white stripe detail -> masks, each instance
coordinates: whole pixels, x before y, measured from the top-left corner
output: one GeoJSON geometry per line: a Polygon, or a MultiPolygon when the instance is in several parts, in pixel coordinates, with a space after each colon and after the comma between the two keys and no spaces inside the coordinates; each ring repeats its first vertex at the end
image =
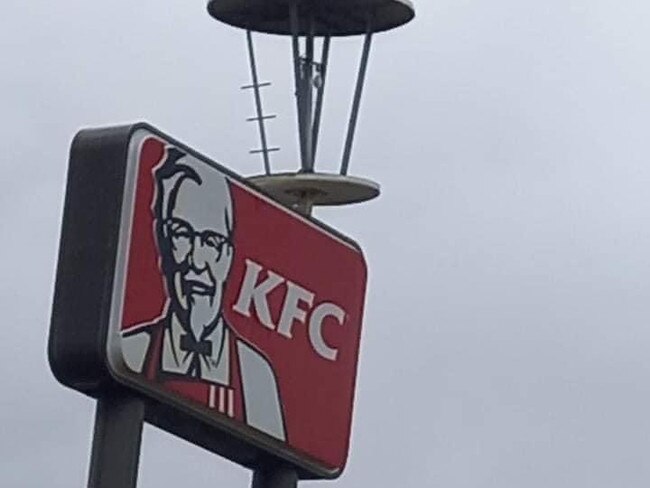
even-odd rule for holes
{"type": "Polygon", "coordinates": [[[219,389],[219,412],[224,414],[225,408],[224,388],[220,386],[219,389]]]}
{"type": "Polygon", "coordinates": [[[210,408],[214,408],[215,406],[215,387],[214,385],[210,385],[209,392],[209,406],[210,408]]]}
{"type": "Polygon", "coordinates": [[[234,418],[234,397],[233,390],[229,388],[228,391],[228,416],[232,418],[233,416],[234,418]]]}

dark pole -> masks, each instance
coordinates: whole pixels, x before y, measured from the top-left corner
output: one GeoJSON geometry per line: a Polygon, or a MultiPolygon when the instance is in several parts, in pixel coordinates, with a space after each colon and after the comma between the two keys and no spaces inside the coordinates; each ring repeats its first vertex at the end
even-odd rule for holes
{"type": "Polygon", "coordinates": [[[292,35],[292,44],[296,97],[298,120],[299,137],[301,161],[301,167],[304,171],[308,169],[308,158],[306,140],[306,131],[308,123],[305,119],[305,105],[304,82],[303,64],[300,53],[299,30],[298,1],[294,1],[291,5],[290,10],[290,16],[292,35]]]}
{"type": "Polygon", "coordinates": [[[329,55],[330,41],[330,37],[326,36],[323,41],[320,68],[321,83],[318,88],[317,95],[313,126],[312,127],[312,152],[311,156],[312,166],[313,167],[315,163],[320,125],[323,102],[329,55]]]}
{"type": "Polygon", "coordinates": [[[97,405],[88,486],[90,488],[136,488],[142,430],[145,409],[143,400],[132,396],[117,393],[98,398],[97,405]]]}
{"type": "Polygon", "coordinates": [[[296,471],[286,467],[279,466],[272,469],[263,469],[255,470],[253,475],[252,488],[297,488],[298,478],[296,471]]]}
{"type": "Polygon", "coordinates": [[[306,37],[306,46],[304,64],[304,77],[303,82],[305,99],[303,103],[304,113],[304,122],[305,153],[307,157],[306,170],[312,173],[314,168],[313,153],[313,145],[312,141],[313,135],[313,89],[312,84],[313,78],[314,42],[314,20],[312,15],[309,22],[309,31],[306,37]]]}
{"type": "Polygon", "coordinates": [[[341,167],[340,174],[347,175],[352,148],[361,100],[368,62],[372,37],[372,33],[369,23],[364,42],[357,82],[354,95],[353,102],[344,150],[341,167]]]}

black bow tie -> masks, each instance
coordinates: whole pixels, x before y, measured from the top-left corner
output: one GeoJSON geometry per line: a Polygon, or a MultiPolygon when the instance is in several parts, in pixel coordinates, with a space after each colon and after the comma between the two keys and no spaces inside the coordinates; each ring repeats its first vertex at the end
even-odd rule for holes
{"type": "Polygon", "coordinates": [[[189,352],[201,355],[202,356],[212,356],[212,341],[208,340],[197,341],[191,334],[187,334],[180,337],[180,349],[186,352],[189,352]]]}

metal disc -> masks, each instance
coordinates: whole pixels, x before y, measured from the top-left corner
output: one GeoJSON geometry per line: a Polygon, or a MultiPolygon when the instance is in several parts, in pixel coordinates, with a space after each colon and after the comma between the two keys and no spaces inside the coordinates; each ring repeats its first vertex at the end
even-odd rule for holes
{"type": "Polygon", "coordinates": [[[252,183],[280,202],[292,206],[304,203],[317,206],[336,206],[363,202],[378,197],[380,192],[380,186],[376,183],[367,179],[336,174],[310,173],[284,173],[282,174],[255,176],[247,179],[252,183]]]}
{"type": "MultiPolygon", "coordinates": [[[[400,26],[412,20],[415,14],[414,8],[410,0],[298,0],[299,35],[308,35],[313,18],[313,33],[317,36],[347,36],[363,34],[368,31],[377,32],[389,30],[400,26]]],[[[294,0],[209,0],[208,11],[213,18],[233,26],[259,32],[286,35],[291,35],[290,10],[294,0]]]]}

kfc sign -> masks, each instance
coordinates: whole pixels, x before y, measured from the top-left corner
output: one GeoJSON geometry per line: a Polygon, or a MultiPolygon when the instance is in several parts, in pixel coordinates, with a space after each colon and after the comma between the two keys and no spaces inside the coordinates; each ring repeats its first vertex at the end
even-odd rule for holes
{"type": "Polygon", "coordinates": [[[57,377],[65,384],[93,396],[120,385],[147,398],[146,419],[152,423],[244,465],[254,467],[273,456],[293,463],[305,478],[338,476],[344,468],[348,451],[366,279],[365,263],[359,247],[346,237],[275,202],[230,172],[147,125],[81,131],[72,146],[50,340],[50,362],[57,377]]]}

